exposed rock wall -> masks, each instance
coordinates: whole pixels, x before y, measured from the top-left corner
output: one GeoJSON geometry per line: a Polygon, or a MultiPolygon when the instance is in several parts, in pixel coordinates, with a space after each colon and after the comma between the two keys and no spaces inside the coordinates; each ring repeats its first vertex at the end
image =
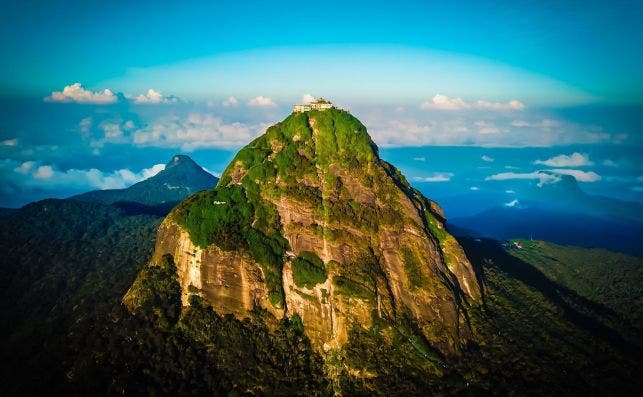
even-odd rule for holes
{"type": "MultiPolygon", "coordinates": [[[[403,320],[413,321],[432,346],[446,355],[451,354],[474,336],[465,315],[469,307],[480,300],[480,292],[473,269],[457,242],[445,229],[443,210],[411,187],[393,166],[379,159],[376,149],[362,125],[351,116],[337,110],[293,115],[241,151],[222,176],[218,189],[239,185],[259,192],[252,198],[255,207],[272,209],[276,215],[278,233],[289,242],[281,270],[282,304],[276,304],[269,299],[265,270],[247,249],[224,250],[215,244],[199,248],[192,242],[190,234],[172,214],[160,226],[153,261],[168,253],[172,254],[179,271],[183,303],[187,305],[189,293],[198,293],[218,312],[244,317],[255,305],[265,308],[278,318],[298,314],[314,346],[323,351],[339,348],[347,341],[349,331],[354,327],[369,328],[376,318],[394,326],[403,320]],[[308,287],[295,284],[293,259],[305,252],[314,253],[323,263],[327,276],[325,281],[308,287]]],[[[256,212],[252,227],[260,220],[256,212]]]]}

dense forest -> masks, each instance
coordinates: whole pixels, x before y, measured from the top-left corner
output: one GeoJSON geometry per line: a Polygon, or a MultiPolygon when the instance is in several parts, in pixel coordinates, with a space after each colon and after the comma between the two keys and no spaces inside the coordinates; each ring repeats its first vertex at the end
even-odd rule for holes
{"type": "MultiPolygon", "coordinates": [[[[641,338],[640,293],[643,264],[640,258],[603,251],[594,251],[539,242],[524,242],[523,249],[506,247],[492,240],[461,240],[484,285],[484,306],[471,321],[479,332],[479,343],[470,346],[458,357],[438,362],[406,335],[403,318],[391,345],[387,343],[376,323],[371,329],[354,328],[344,352],[323,360],[302,332],[304,325],[297,316],[279,320],[257,307],[246,320],[216,313],[193,294],[189,307],[181,308],[176,271],[171,256],[156,264],[147,264],[160,217],[134,214],[116,206],[60,200],[47,200],[29,205],[3,219],[0,227],[2,250],[1,276],[2,388],[6,395],[25,395],[46,393],[91,394],[215,395],[236,394],[328,395],[338,391],[344,394],[424,395],[428,393],[517,394],[612,394],[635,393],[641,389],[641,338]],[[122,302],[130,286],[139,301],[132,313],[122,302]],[[371,375],[360,377],[341,369],[351,367],[371,375]]],[[[300,257],[301,283],[315,279],[315,258],[300,257]]]]}

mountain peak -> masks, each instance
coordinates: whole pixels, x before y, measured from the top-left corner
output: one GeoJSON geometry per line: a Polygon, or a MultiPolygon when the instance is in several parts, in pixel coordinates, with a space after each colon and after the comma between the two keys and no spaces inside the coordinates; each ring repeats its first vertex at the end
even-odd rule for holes
{"type": "Polygon", "coordinates": [[[72,197],[75,200],[95,202],[110,204],[118,202],[129,202],[151,206],[163,205],[166,214],[165,203],[171,204],[179,202],[191,194],[198,191],[213,187],[219,179],[207,172],[188,156],[178,154],[173,156],[166,165],[165,169],[153,176],[124,189],[96,190],[72,197]]]}
{"type": "MultiPolygon", "coordinates": [[[[480,301],[480,290],[472,267],[459,244],[448,232],[439,206],[411,187],[395,167],[379,158],[377,147],[360,121],[344,110],[329,108],[293,113],[240,150],[224,172],[216,188],[190,196],[173,210],[159,228],[155,252],[150,263],[156,263],[169,253],[177,264],[183,304],[188,305],[193,294],[204,300],[219,313],[231,313],[241,318],[248,316],[248,312],[260,307],[276,318],[298,316],[313,344],[320,351],[343,346],[354,328],[382,321],[394,328],[405,315],[413,315],[420,334],[442,353],[451,354],[473,338],[471,326],[461,314],[465,306],[480,301]]],[[[129,296],[139,296],[134,287],[129,296]]]]}
{"type": "Polygon", "coordinates": [[[166,165],[166,169],[171,168],[177,166],[192,166],[196,167],[201,168],[191,157],[181,154],[175,154],[166,165]]]}

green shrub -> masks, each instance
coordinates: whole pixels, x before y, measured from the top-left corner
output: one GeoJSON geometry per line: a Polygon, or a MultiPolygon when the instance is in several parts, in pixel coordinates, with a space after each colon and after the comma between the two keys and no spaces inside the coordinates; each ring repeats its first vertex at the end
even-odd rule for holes
{"type": "Polygon", "coordinates": [[[335,293],[341,295],[357,298],[365,300],[374,300],[375,294],[370,290],[364,286],[348,278],[341,276],[337,276],[333,278],[333,283],[335,287],[335,293]]]}

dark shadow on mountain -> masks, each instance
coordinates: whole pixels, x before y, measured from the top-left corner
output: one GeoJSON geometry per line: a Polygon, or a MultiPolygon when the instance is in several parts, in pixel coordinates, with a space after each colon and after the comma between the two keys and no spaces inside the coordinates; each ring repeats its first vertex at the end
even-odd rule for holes
{"type": "Polygon", "coordinates": [[[137,215],[152,215],[162,217],[166,216],[180,201],[174,201],[160,204],[156,205],[146,205],[141,203],[128,201],[120,201],[112,204],[112,206],[116,207],[124,211],[126,215],[130,216],[137,215]]]}
{"type": "Polygon", "coordinates": [[[607,342],[625,354],[633,356],[640,360],[643,356],[643,350],[638,346],[627,341],[615,330],[601,322],[596,317],[628,324],[629,322],[610,308],[581,296],[569,289],[554,282],[533,266],[509,254],[499,241],[488,239],[473,239],[459,236],[458,240],[464,249],[473,266],[478,278],[484,283],[483,270],[484,266],[492,266],[539,292],[563,311],[564,318],[589,333],[607,342]]]}

